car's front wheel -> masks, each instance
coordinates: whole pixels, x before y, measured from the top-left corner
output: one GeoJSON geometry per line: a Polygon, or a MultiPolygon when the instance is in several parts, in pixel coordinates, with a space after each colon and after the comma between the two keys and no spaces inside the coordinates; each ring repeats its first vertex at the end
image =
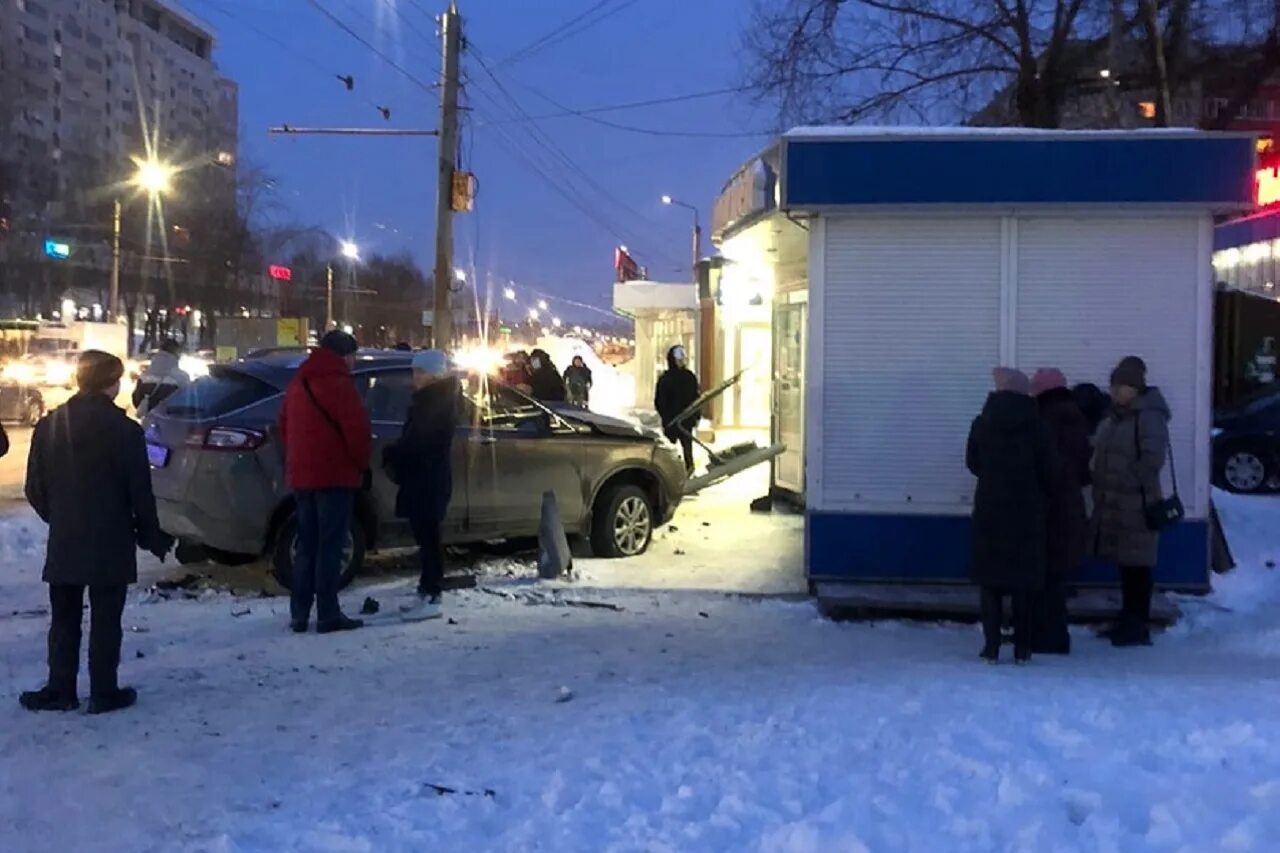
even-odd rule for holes
{"type": "MultiPolygon", "coordinates": [[[[273,554],[272,566],[274,579],[285,589],[290,589],[297,547],[297,533],[296,516],[290,516],[281,527],[277,536],[273,554]]],[[[362,568],[366,553],[366,539],[364,529],[353,515],[342,552],[339,580],[339,590],[349,585],[362,568]]]]}
{"type": "Polygon", "coordinates": [[[593,515],[591,538],[594,553],[599,557],[614,558],[638,556],[646,551],[652,539],[655,523],[655,514],[652,500],[645,490],[635,484],[625,484],[613,488],[602,494],[597,504],[597,510],[593,515]]]}
{"type": "Polygon", "coordinates": [[[1265,490],[1273,474],[1269,469],[1266,460],[1256,448],[1246,446],[1233,448],[1223,455],[1219,474],[1220,480],[1229,491],[1242,494],[1256,493],[1265,490]]]}

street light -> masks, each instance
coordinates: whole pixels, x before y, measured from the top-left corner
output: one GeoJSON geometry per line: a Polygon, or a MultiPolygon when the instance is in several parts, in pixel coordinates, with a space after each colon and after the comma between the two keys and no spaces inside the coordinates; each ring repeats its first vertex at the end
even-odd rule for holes
{"type": "Polygon", "coordinates": [[[701,232],[699,212],[697,207],[678,200],[669,195],[665,195],[661,197],[663,204],[670,206],[679,206],[691,211],[693,215],[693,265],[691,269],[691,275],[696,285],[697,264],[701,256],[701,232]]]}
{"type": "MultiPolygon", "coordinates": [[[[326,267],[326,308],[325,331],[336,328],[333,310],[333,295],[334,273],[333,266],[330,262],[326,267]]],[[[350,261],[355,262],[359,261],[360,250],[357,244],[349,240],[342,240],[339,244],[339,251],[340,255],[350,261]]]]}
{"type": "Polygon", "coordinates": [[[509,287],[504,290],[504,296],[507,300],[511,301],[515,301],[516,297],[515,290],[509,287]]]}
{"type": "Polygon", "coordinates": [[[465,284],[467,281],[467,274],[465,270],[457,266],[454,270],[454,275],[456,280],[465,284]]]}
{"type": "Polygon", "coordinates": [[[340,252],[342,256],[350,260],[359,260],[359,247],[353,241],[345,240],[340,242],[340,252]]]}
{"type": "Polygon", "coordinates": [[[538,320],[540,315],[538,309],[529,309],[529,316],[530,320],[534,321],[538,320]]]}
{"type": "MultiPolygon", "coordinates": [[[[135,168],[135,172],[127,184],[144,192],[153,200],[172,190],[172,179],[177,170],[174,166],[150,156],[146,158],[132,158],[135,168]]],[[[112,232],[112,267],[110,283],[109,306],[113,322],[120,314],[120,270],[121,254],[120,250],[122,207],[118,194],[113,203],[112,232]]]]}
{"type": "Polygon", "coordinates": [[[538,304],[538,308],[544,311],[548,310],[548,304],[546,300],[539,300],[538,304]]]}
{"type": "Polygon", "coordinates": [[[562,322],[561,318],[557,317],[552,317],[552,323],[553,327],[558,328],[562,327],[562,322]]]}

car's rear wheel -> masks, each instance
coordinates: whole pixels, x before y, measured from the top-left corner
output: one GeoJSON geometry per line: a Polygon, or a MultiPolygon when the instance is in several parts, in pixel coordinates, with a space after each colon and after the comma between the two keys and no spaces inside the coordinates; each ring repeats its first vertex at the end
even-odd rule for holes
{"type": "MultiPolygon", "coordinates": [[[[294,562],[297,544],[296,516],[290,516],[281,527],[277,536],[272,561],[273,576],[279,585],[287,590],[291,587],[294,562]]],[[[349,528],[342,555],[342,566],[339,578],[339,589],[344,589],[351,583],[362,568],[366,553],[366,537],[363,527],[353,515],[349,528]]]]}
{"type": "Polygon", "coordinates": [[[645,490],[635,484],[624,484],[612,488],[602,494],[597,504],[592,523],[591,540],[594,553],[599,557],[616,558],[638,556],[646,551],[652,539],[655,523],[655,514],[652,500],[645,490]]]}
{"type": "Polygon", "coordinates": [[[1250,494],[1264,490],[1271,478],[1271,473],[1263,456],[1252,447],[1238,447],[1231,450],[1224,455],[1219,479],[1229,491],[1242,494],[1250,494]]]}

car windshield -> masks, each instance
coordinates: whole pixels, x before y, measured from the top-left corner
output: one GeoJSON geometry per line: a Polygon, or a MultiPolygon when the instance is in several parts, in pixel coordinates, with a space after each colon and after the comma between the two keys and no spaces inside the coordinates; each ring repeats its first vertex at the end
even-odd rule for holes
{"type": "Polygon", "coordinates": [[[523,431],[532,429],[537,425],[546,423],[548,411],[532,399],[513,389],[480,374],[472,373],[462,376],[463,395],[473,416],[472,420],[476,425],[487,429],[509,431],[523,431]]]}
{"type": "Polygon", "coordinates": [[[173,394],[166,402],[161,411],[166,417],[199,420],[217,417],[261,401],[280,392],[268,383],[244,373],[223,367],[213,369],[208,377],[202,378],[173,394]]]}

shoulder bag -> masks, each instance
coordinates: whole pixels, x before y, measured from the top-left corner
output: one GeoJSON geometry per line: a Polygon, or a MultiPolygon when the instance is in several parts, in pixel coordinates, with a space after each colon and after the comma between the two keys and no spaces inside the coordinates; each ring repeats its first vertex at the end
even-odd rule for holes
{"type": "MultiPolygon", "coordinates": [[[[1167,455],[1170,465],[1173,492],[1171,496],[1154,503],[1148,503],[1145,486],[1140,486],[1144,511],[1144,518],[1147,529],[1154,532],[1159,532],[1180,522],[1185,518],[1185,508],[1180,498],[1176,474],[1176,468],[1171,440],[1169,440],[1167,455]]],[[[1140,435],[1140,423],[1141,413],[1134,418],[1134,431],[1135,447],[1140,461],[1142,454],[1140,435]]]]}
{"type": "MultiPolygon", "coordinates": [[[[332,427],[345,447],[346,443],[345,435],[340,424],[317,399],[306,379],[302,379],[301,383],[310,401],[316,409],[332,427]]],[[[361,489],[365,491],[372,490],[372,471],[367,466],[363,471],[361,489]]]]}

